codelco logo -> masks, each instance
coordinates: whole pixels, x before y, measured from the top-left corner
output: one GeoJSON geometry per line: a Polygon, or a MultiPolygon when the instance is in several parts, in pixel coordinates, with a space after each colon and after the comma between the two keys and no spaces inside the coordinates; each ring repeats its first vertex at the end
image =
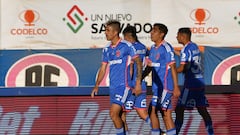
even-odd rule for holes
{"type": "Polygon", "coordinates": [[[206,22],[210,19],[211,15],[210,11],[206,9],[202,8],[196,8],[198,9],[193,9],[190,13],[190,18],[195,22],[193,23],[197,26],[192,28],[192,33],[197,34],[215,34],[219,33],[219,28],[217,27],[210,27],[206,26],[206,22]]]}
{"type": "Polygon", "coordinates": [[[196,22],[195,23],[195,24],[200,25],[204,25],[205,24],[205,20],[206,22],[210,17],[211,14],[210,14],[209,10],[201,8],[197,9],[194,9],[190,14],[191,19],[196,22]]]}
{"type": "Polygon", "coordinates": [[[34,23],[38,21],[40,19],[40,15],[37,11],[31,10],[26,10],[22,12],[19,14],[19,18],[24,24],[25,22],[25,26],[34,26],[35,24],[34,23]]]}
{"type": "Polygon", "coordinates": [[[76,33],[81,29],[84,24],[84,21],[87,21],[88,19],[86,16],[84,19],[84,12],[76,5],[74,5],[67,13],[67,19],[65,18],[63,18],[63,21],[67,21],[67,26],[75,33],[76,33]]]}
{"type": "Polygon", "coordinates": [[[40,15],[37,11],[29,9],[27,10],[25,10],[19,13],[19,19],[23,22],[24,26],[23,28],[14,28],[10,30],[10,33],[13,35],[25,35],[29,36],[38,35],[46,35],[48,32],[49,31],[45,28],[41,28],[35,27],[35,23],[40,20],[40,15]]]}
{"type": "Polygon", "coordinates": [[[5,80],[5,86],[8,87],[16,87],[35,86],[78,86],[78,80],[79,82],[77,70],[75,68],[68,60],[60,56],[53,54],[44,53],[40,53],[38,54],[33,54],[25,57],[19,60],[11,66],[7,73],[5,80]]]}

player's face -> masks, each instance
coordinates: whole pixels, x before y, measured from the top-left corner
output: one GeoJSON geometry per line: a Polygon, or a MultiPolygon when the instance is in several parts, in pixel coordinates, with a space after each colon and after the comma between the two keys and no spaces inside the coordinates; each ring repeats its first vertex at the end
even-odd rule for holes
{"type": "Polygon", "coordinates": [[[125,40],[132,43],[134,42],[133,39],[132,35],[130,34],[132,33],[126,33],[123,35],[125,40]]]}
{"type": "Polygon", "coordinates": [[[110,26],[106,26],[106,32],[105,30],[106,39],[109,41],[113,40],[116,35],[117,37],[117,32],[114,28],[110,26]]]}
{"type": "Polygon", "coordinates": [[[179,33],[177,33],[177,37],[176,37],[178,41],[179,44],[183,44],[182,40],[183,38],[183,34],[179,33]]]}
{"type": "Polygon", "coordinates": [[[162,40],[164,33],[160,31],[158,27],[156,26],[154,26],[151,31],[150,33],[151,35],[151,39],[153,42],[157,42],[158,40],[162,40]]]}

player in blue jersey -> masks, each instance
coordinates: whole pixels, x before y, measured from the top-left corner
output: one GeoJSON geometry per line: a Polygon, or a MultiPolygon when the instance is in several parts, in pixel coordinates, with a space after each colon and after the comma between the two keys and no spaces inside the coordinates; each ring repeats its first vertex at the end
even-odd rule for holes
{"type": "Polygon", "coordinates": [[[124,127],[123,122],[121,118],[121,114],[122,110],[127,98],[131,93],[130,87],[128,84],[127,77],[129,73],[128,72],[129,57],[137,63],[137,77],[136,81],[135,90],[136,95],[142,94],[141,89],[142,66],[142,63],[139,57],[136,53],[135,49],[132,45],[132,44],[124,40],[123,40],[119,37],[120,29],[120,22],[115,20],[111,20],[106,23],[106,32],[105,30],[106,39],[111,42],[103,49],[102,58],[102,62],[96,82],[95,86],[92,91],[91,95],[93,98],[95,94],[96,95],[98,91],[99,85],[103,79],[106,72],[107,66],[108,65],[109,65],[109,69],[110,87],[109,85],[110,101],[111,104],[110,109],[110,116],[113,122],[116,129],[116,134],[119,135],[125,135],[124,127]]]}
{"type": "MultiPolygon", "coordinates": [[[[126,130],[128,129],[126,121],[126,112],[130,111],[133,109],[135,109],[140,118],[150,125],[151,125],[150,119],[148,115],[147,109],[146,96],[146,92],[147,88],[146,83],[143,79],[142,84],[142,93],[137,96],[135,94],[135,87],[137,76],[137,64],[132,62],[131,63],[129,66],[130,73],[128,78],[129,82],[130,85],[133,92],[132,92],[133,94],[128,98],[126,103],[125,104],[125,112],[123,112],[123,116],[122,117],[125,124],[125,128],[126,130]]],[[[144,64],[145,58],[147,54],[147,50],[146,46],[139,41],[136,33],[136,29],[134,26],[128,25],[123,31],[123,33],[124,39],[132,43],[144,66],[144,64]]]]}
{"type": "Polygon", "coordinates": [[[149,57],[147,60],[147,67],[144,71],[143,75],[143,79],[151,70],[152,72],[152,90],[153,94],[152,99],[149,106],[149,112],[152,124],[152,135],[157,135],[161,134],[160,123],[158,117],[158,109],[161,112],[165,126],[167,131],[166,132],[167,135],[175,135],[176,131],[174,123],[172,117],[172,105],[171,101],[173,97],[177,97],[176,98],[180,95],[180,91],[178,85],[177,74],[174,55],[174,51],[171,45],[167,42],[164,39],[168,31],[167,27],[163,24],[159,23],[155,23],[153,26],[151,33],[151,39],[155,44],[151,46],[150,52],[149,53],[149,57]]]}
{"type": "Polygon", "coordinates": [[[175,123],[177,131],[177,135],[179,133],[183,123],[184,114],[184,110],[186,109],[190,109],[192,110],[195,106],[202,117],[204,120],[207,131],[209,135],[213,135],[214,133],[212,125],[212,120],[210,115],[207,110],[208,104],[207,100],[205,96],[203,72],[201,66],[201,56],[200,51],[197,45],[191,41],[191,32],[190,28],[185,27],[179,29],[177,34],[177,38],[178,42],[184,46],[180,52],[175,51],[176,55],[180,55],[180,65],[177,69],[178,74],[179,73],[183,73],[184,75],[184,84],[176,109],[175,108],[176,118],[175,123]]]}

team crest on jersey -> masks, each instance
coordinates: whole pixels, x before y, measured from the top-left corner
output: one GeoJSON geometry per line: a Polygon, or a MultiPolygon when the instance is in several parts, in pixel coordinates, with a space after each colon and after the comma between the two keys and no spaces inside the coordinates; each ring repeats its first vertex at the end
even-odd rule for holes
{"type": "Polygon", "coordinates": [[[116,56],[119,57],[120,57],[121,53],[120,50],[117,50],[116,52],[116,56]]]}

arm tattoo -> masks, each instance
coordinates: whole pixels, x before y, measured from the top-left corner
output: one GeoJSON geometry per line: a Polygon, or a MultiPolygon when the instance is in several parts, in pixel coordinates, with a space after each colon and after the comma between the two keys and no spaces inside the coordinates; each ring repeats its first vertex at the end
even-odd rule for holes
{"type": "Polygon", "coordinates": [[[140,80],[141,82],[142,74],[142,63],[139,57],[138,58],[137,57],[135,61],[137,65],[137,80],[140,80]]]}

